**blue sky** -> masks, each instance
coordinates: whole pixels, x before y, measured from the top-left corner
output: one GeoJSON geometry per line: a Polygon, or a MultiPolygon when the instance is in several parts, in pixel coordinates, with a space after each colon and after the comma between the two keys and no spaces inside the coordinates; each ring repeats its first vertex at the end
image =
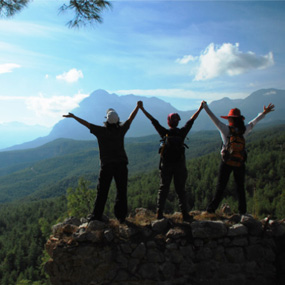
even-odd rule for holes
{"type": "Polygon", "coordinates": [[[115,1],[111,1],[112,9],[105,10],[102,15],[103,23],[91,28],[70,29],[65,25],[72,15],[58,15],[58,7],[65,1],[45,0],[34,0],[28,7],[12,18],[0,20],[0,124],[16,121],[31,125],[36,124],[51,127],[62,118],[63,114],[77,107],[81,100],[97,89],[104,89],[119,95],[132,94],[158,97],[170,103],[179,110],[194,110],[202,99],[210,102],[227,96],[233,99],[246,97],[252,92],[262,88],[275,88],[284,89],[285,59],[284,49],[285,43],[285,1],[115,1]]]}

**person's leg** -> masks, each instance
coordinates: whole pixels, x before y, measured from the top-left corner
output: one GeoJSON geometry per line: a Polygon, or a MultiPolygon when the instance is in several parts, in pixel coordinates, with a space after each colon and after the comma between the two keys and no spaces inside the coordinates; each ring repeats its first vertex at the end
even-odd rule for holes
{"type": "Polygon", "coordinates": [[[229,179],[232,169],[232,167],[223,162],[221,162],[219,170],[218,181],[216,187],[216,192],[214,197],[210,203],[207,208],[207,211],[211,213],[214,213],[217,208],[218,208],[219,204],[223,198],[223,194],[229,179]]]}
{"type": "Polygon", "coordinates": [[[93,212],[91,220],[92,219],[97,220],[101,220],[104,209],[107,199],[110,186],[113,176],[113,171],[111,166],[107,165],[108,166],[103,166],[100,171],[97,188],[97,194],[96,198],[93,212]]]}
{"type": "Polygon", "coordinates": [[[238,197],[239,207],[238,209],[240,214],[245,214],[246,212],[247,207],[246,204],[246,200],[244,184],[245,180],[245,165],[240,166],[242,167],[235,167],[233,171],[235,183],[236,183],[236,189],[238,197]]]}
{"type": "Polygon", "coordinates": [[[117,191],[114,209],[114,213],[116,217],[120,222],[124,221],[126,217],[128,212],[127,197],[127,191],[128,173],[128,169],[126,164],[117,164],[114,169],[114,177],[116,185],[117,191]]]}
{"type": "Polygon", "coordinates": [[[187,197],[185,189],[185,186],[187,178],[187,171],[186,166],[184,160],[180,162],[175,164],[174,169],[174,182],[175,190],[178,196],[179,202],[179,206],[183,216],[183,218],[187,218],[189,217],[188,210],[188,206],[187,197]]]}
{"type": "Polygon", "coordinates": [[[170,185],[172,178],[172,174],[173,176],[172,170],[170,166],[166,164],[165,164],[161,166],[160,171],[160,187],[158,191],[157,200],[157,218],[159,218],[159,219],[163,217],[163,215],[165,204],[169,191],[170,185]]]}

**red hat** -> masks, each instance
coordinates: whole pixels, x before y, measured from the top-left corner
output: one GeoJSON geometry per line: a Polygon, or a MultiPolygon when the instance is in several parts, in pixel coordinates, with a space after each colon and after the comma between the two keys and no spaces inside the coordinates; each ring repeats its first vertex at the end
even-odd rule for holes
{"type": "Polygon", "coordinates": [[[245,119],[243,115],[242,117],[240,110],[237,108],[233,108],[235,109],[231,109],[228,114],[227,116],[221,116],[221,118],[226,119],[233,117],[240,117],[244,120],[245,119]]]}
{"type": "Polygon", "coordinates": [[[170,113],[167,118],[167,122],[170,128],[171,127],[173,128],[176,127],[181,119],[180,118],[179,114],[175,113],[170,113]]]}

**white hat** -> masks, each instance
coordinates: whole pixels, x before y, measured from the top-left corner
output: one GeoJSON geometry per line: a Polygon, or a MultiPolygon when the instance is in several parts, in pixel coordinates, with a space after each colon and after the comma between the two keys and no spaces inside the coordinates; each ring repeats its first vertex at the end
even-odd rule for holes
{"type": "Polygon", "coordinates": [[[106,115],[107,121],[110,124],[115,124],[119,122],[119,117],[117,113],[113,109],[109,109],[107,112],[107,117],[106,115]]]}

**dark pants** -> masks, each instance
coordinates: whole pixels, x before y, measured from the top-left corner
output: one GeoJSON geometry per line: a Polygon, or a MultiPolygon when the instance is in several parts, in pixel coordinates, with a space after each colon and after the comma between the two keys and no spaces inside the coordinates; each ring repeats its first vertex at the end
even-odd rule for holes
{"type": "Polygon", "coordinates": [[[101,167],[99,177],[99,181],[97,187],[97,195],[94,208],[93,214],[95,219],[101,219],[107,199],[110,186],[112,180],[114,176],[114,178],[116,185],[117,191],[114,209],[114,213],[117,219],[125,219],[127,215],[128,210],[127,201],[127,191],[128,169],[126,163],[118,163],[116,164],[111,164],[101,167]]]}
{"type": "Polygon", "coordinates": [[[246,201],[244,185],[245,177],[245,167],[244,163],[243,165],[239,167],[235,167],[227,165],[227,164],[222,161],[220,165],[218,180],[216,187],[216,193],[213,199],[207,208],[208,213],[209,212],[214,212],[218,207],[223,198],[223,194],[229,179],[231,172],[233,172],[234,178],[236,185],[236,189],[238,197],[239,206],[238,209],[240,214],[245,214],[246,212],[246,201]]]}
{"type": "Polygon", "coordinates": [[[157,203],[157,208],[160,212],[164,212],[165,203],[168,195],[171,182],[174,177],[174,182],[175,190],[178,196],[180,208],[183,214],[188,211],[186,193],[185,189],[185,185],[187,177],[187,171],[185,163],[185,160],[182,160],[178,162],[165,163],[161,162],[160,169],[160,187],[158,192],[157,203]]]}

